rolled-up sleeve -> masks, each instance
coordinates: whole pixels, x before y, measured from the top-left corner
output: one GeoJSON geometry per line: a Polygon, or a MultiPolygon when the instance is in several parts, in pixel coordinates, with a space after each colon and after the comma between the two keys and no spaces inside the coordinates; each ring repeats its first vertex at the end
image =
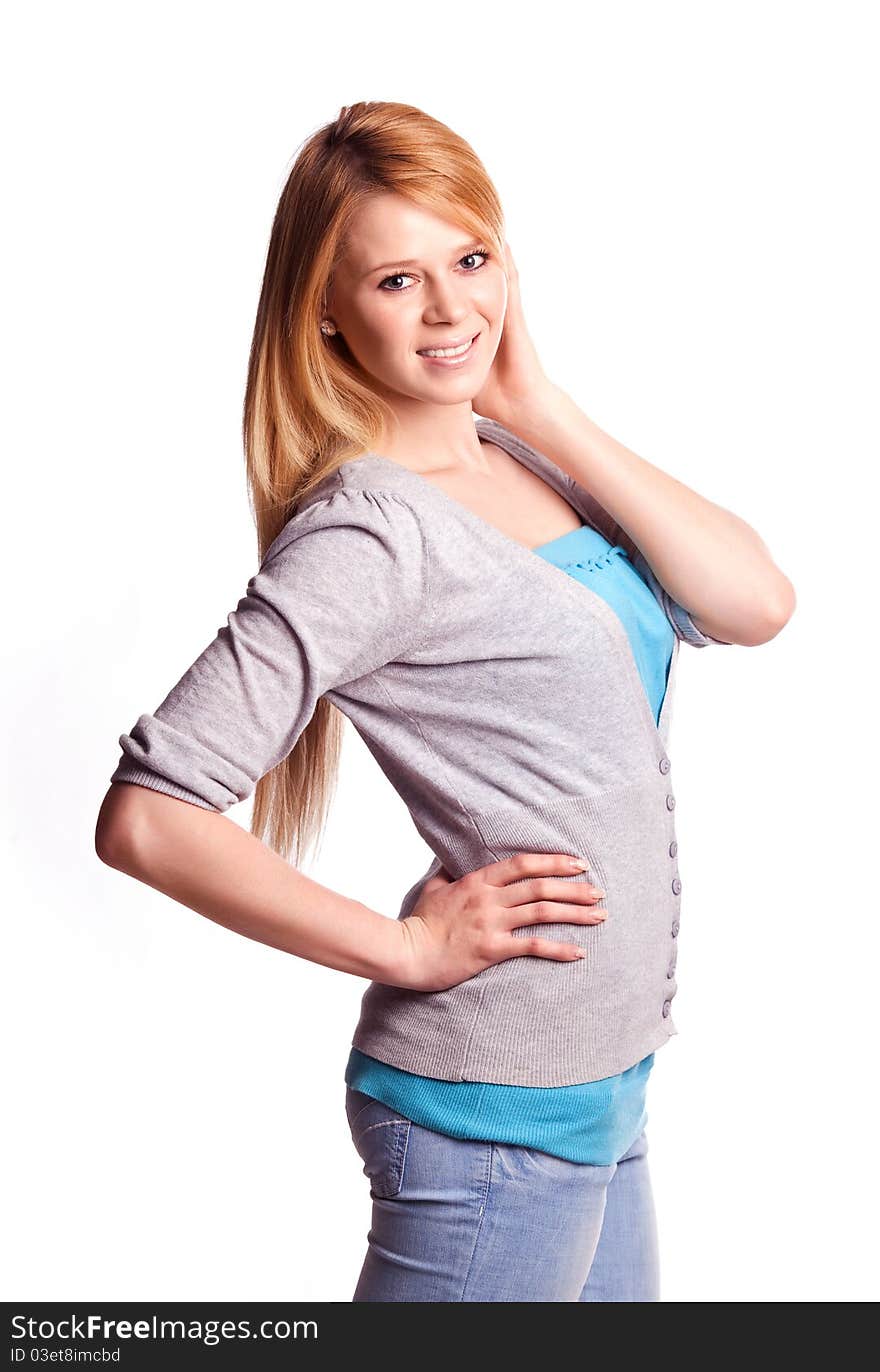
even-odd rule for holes
{"type": "Polygon", "coordinates": [[[622,547],[636,570],[643,578],[663,610],[678,639],[695,647],[705,647],[714,645],[731,646],[727,641],[717,639],[700,630],[687,610],[669,595],[641,551],[631,538],[587,489],[568,476],[569,483],[574,493],[574,502],[586,510],[592,523],[612,545],[622,547]]]}
{"type": "Polygon", "coordinates": [[[139,784],[221,813],[252,794],[258,781],[291,753],[322,695],[403,656],[420,638],[426,592],[426,556],[420,523],[411,507],[397,495],[345,488],[296,514],[277,537],[224,626],[152,713],[143,713],[119,742],[123,754],[110,780],[139,784]]]}
{"type": "Polygon", "coordinates": [[[652,591],[656,599],[663,609],[675,633],[677,638],[695,647],[705,647],[713,645],[730,646],[726,641],[716,639],[700,630],[687,610],[671,597],[657,578],[649,564],[641,552],[637,550],[632,559],[633,566],[642,576],[652,591]]]}

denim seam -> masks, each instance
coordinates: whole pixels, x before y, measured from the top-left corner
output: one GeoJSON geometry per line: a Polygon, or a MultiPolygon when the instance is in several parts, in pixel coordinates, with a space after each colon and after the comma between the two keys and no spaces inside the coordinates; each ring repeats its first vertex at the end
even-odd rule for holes
{"type": "Polygon", "coordinates": [[[396,1150],[394,1164],[396,1189],[394,1193],[395,1197],[400,1194],[403,1186],[405,1171],[405,1165],[412,1125],[411,1120],[405,1120],[403,1128],[399,1130],[396,1140],[396,1150]]]}
{"type": "Polygon", "coordinates": [[[480,1207],[477,1227],[472,1248],[459,1299],[463,1301],[472,1269],[480,1237],[491,1184],[492,1167],[494,1158],[495,1148],[494,1143],[490,1142],[484,1152],[486,1160],[482,1200],[480,1207]]]}
{"type": "Polygon", "coordinates": [[[382,1121],[366,1127],[358,1137],[364,1138],[366,1134],[377,1128],[409,1122],[402,1117],[395,1118],[382,1121]]]}

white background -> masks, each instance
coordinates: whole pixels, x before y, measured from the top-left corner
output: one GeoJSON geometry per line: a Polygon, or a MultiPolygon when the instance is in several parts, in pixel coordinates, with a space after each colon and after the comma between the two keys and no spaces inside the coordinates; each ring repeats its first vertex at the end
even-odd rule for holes
{"type": "MultiPolygon", "coordinates": [[[[622,4],[452,7],[175,4],[22,6],[7,24],[3,74],[5,499],[3,630],[5,975],[4,1299],[349,1300],[363,1259],[370,1197],[345,1121],[343,1070],[365,983],[239,937],[98,862],[93,828],[124,731],[157,703],[216,632],[257,566],[239,436],[245,369],[272,215],[297,147],[344,105],[366,98],[415,103],[473,144],[501,193],[530,329],[548,373],[606,431],[752,524],[797,589],[798,610],[779,638],[759,648],[682,649],[672,737],[683,892],[677,1035],[659,1052],[649,1089],[649,1132],[666,1301],[861,1301],[877,1299],[877,738],[874,651],[878,352],[876,8],[853,3],[622,4]]],[[[313,877],[390,915],[431,858],[394,793],[349,725],[339,795],[313,877]]],[[[247,827],[249,802],[229,814],[247,827]]]]}

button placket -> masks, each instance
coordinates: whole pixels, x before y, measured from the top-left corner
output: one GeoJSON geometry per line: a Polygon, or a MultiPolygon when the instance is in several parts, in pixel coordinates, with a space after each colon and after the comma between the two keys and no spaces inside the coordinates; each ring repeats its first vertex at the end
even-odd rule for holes
{"type": "MultiPolygon", "coordinates": [[[[673,942],[671,958],[665,974],[665,979],[668,983],[674,979],[677,956],[677,946],[673,942]]],[[[661,1004],[661,1014],[664,1019],[670,1015],[672,996],[676,993],[667,987],[667,993],[661,1004]]],[[[658,761],[658,767],[661,774],[667,777],[671,768],[670,758],[664,753],[658,761]]],[[[672,861],[676,858],[678,850],[677,840],[671,836],[668,842],[668,856],[672,861]]],[[[674,872],[670,885],[673,895],[677,897],[681,890],[681,882],[677,872],[674,872]]],[[[671,790],[666,793],[665,804],[670,816],[675,808],[675,797],[671,790]]],[[[677,938],[679,930],[679,920],[676,913],[671,926],[671,934],[673,941],[677,938]]]]}

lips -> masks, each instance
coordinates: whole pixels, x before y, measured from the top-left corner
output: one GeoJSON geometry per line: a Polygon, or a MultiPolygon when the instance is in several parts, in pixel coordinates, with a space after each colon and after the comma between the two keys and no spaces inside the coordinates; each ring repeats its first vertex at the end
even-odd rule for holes
{"type": "Polygon", "coordinates": [[[460,349],[463,354],[478,336],[477,334],[457,340],[451,340],[447,342],[433,344],[428,348],[417,350],[419,355],[425,356],[437,351],[445,351],[453,349],[460,349]]]}

